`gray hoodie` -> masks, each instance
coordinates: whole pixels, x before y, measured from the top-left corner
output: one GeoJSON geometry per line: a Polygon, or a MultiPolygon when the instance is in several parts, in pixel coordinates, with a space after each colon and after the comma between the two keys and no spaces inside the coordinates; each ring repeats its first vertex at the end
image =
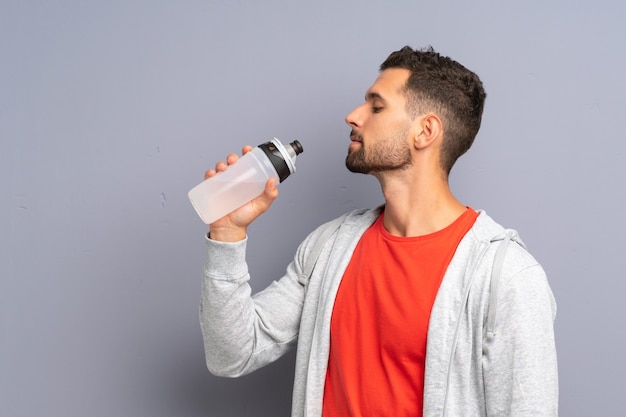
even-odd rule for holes
{"type": "MultiPolygon", "coordinates": [[[[432,309],[428,331],[424,391],[424,417],[507,416],[558,416],[558,376],[553,324],[556,312],[556,304],[542,268],[527,251],[515,232],[501,227],[481,211],[474,225],[461,241],[445,274],[432,309]],[[512,239],[506,250],[495,254],[505,239],[512,239]],[[496,279],[491,279],[496,264],[496,279]]],[[[301,243],[284,276],[253,296],[248,282],[250,278],[245,260],[246,240],[234,243],[217,242],[207,239],[208,253],[202,288],[200,317],[208,369],[215,375],[235,377],[251,372],[275,360],[296,345],[297,351],[292,410],[292,416],[321,417],[324,385],[329,352],[330,322],[334,301],[341,279],[359,239],[380,213],[380,209],[351,211],[336,231],[323,244],[319,259],[310,277],[303,273],[303,266],[330,223],[320,226],[301,243]]]]}

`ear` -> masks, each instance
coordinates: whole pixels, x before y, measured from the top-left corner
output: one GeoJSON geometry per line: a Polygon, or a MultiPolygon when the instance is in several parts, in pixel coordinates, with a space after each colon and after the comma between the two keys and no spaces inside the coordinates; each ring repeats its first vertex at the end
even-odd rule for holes
{"type": "Polygon", "coordinates": [[[435,143],[439,142],[443,134],[443,128],[441,120],[435,113],[426,113],[419,118],[417,122],[419,126],[415,126],[421,130],[421,132],[415,136],[414,145],[416,149],[423,149],[428,147],[435,143]]]}

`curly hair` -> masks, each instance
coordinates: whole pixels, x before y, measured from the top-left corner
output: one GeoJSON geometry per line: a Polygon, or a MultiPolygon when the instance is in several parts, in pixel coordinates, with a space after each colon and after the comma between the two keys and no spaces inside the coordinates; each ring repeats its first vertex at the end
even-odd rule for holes
{"type": "Polygon", "coordinates": [[[391,68],[401,68],[409,70],[411,74],[405,86],[405,91],[408,97],[407,111],[413,118],[430,111],[434,112],[441,118],[443,125],[443,138],[440,163],[447,175],[457,159],[470,148],[480,127],[486,94],[481,81],[477,75],[449,57],[442,56],[431,47],[418,50],[407,46],[390,54],[380,67],[380,71],[391,68]]]}

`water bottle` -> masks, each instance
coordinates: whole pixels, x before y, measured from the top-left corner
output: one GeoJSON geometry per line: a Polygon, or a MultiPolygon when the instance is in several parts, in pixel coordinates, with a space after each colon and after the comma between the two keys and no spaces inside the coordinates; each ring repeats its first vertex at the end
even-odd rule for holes
{"type": "Polygon", "coordinates": [[[295,172],[295,166],[296,156],[303,151],[302,145],[297,140],[285,146],[275,137],[273,140],[260,145],[244,155],[235,163],[231,165],[225,170],[204,181],[189,191],[188,196],[194,208],[204,223],[209,224],[217,220],[240,207],[261,194],[264,190],[266,182],[271,178],[275,178],[282,183],[289,175],[295,172]]]}

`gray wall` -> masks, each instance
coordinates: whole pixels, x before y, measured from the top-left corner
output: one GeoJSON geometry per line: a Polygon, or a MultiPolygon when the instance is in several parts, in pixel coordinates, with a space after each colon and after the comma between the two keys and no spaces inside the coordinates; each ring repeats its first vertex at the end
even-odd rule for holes
{"type": "Polygon", "coordinates": [[[148,416],[287,416],[290,406],[293,354],[250,376],[234,380],[212,377],[205,368],[197,315],[205,227],[196,216],[185,195],[215,161],[246,144],[256,144],[276,136],[284,140],[299,139],[306,149],[298,161],[298,172],[281,186],[281,198],[250,230],[249,261],[254,272],[255,291],[282,273],[297,245],[316,225],[352,208],[377,205],[383,200],[373,178],[348,173],[342,165],[349,139],[343,117],[360,101],[386,54],[404,45],[433,46],[479,73],[489,94],[482,130],[474,147],[453,170],[452,186],[463,203],[486,210],[504,225],[516,228],[547,271],[560,307],[556,327],[560,363],[562,416],[619,415],[626,381],[623,316],[625,207],[623,160],[626,156],[623,122],[626,108],[625,6],[616,1],[450,2],[325,0],[316,2],[260,1],[0,1],[0,413],[1,417],[148,416]]]}

